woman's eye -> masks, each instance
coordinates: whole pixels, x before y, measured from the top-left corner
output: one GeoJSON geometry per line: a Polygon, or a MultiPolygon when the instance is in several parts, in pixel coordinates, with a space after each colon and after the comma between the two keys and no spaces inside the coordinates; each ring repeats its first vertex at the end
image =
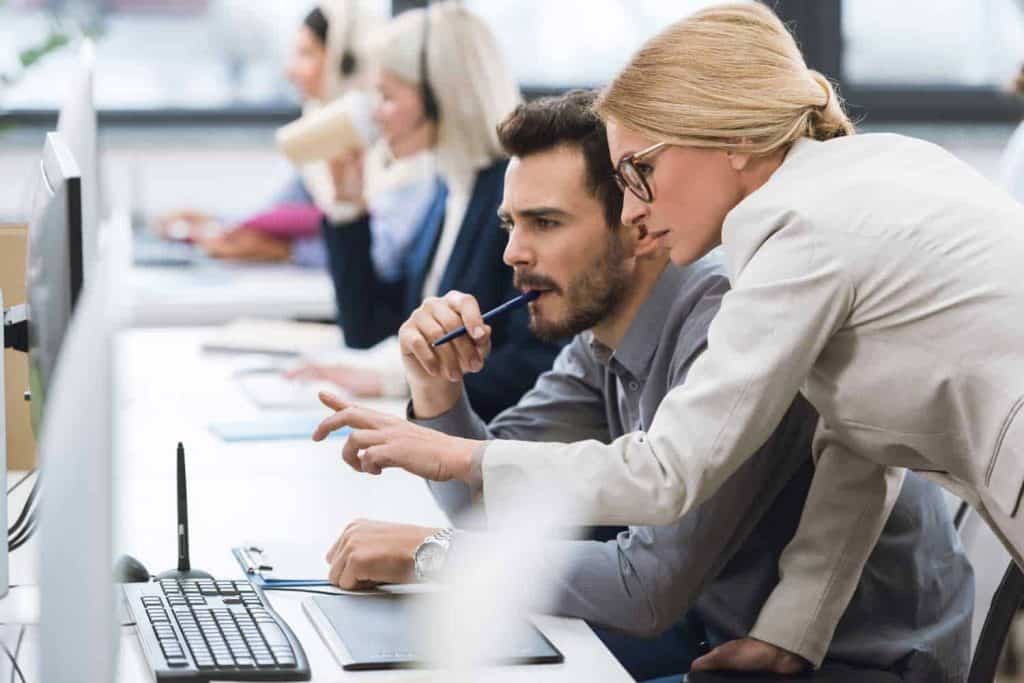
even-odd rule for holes
{"type": "Polygon", "coordinates": [[[649,177],[653,174],[654,168],[651,164],[639,163],[635,165],[637,169],[644,177],[649,177]]]}

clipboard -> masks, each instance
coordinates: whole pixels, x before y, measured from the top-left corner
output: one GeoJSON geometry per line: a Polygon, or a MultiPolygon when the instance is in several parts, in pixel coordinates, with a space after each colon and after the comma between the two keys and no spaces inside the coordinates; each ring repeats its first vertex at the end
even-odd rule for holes
{"type": "Polygon", "coordinates": [[[333,585],[325,578],[307,578],[299,576],[284,577],[275,574],[275,563],[262,545],[254,544],[246,544],[231,549],[232,553],[245,572],[250,582],[260,588],[311,587],[330,587],[333,585]]]}

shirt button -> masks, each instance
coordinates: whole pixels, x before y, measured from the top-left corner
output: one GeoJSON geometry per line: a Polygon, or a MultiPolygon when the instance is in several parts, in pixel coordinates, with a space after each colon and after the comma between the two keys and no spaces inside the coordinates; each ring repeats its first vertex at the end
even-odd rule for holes
{"type": "Polygon", "coordinates": [[[628,388],[632,391],[637,391],[639,387],[638,383],[636,382],[630,382],[628,386],[628,388]]]}

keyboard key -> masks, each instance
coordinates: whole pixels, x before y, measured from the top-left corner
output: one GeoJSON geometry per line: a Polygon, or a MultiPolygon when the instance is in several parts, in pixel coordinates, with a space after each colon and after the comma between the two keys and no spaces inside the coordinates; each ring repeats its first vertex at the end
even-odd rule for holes
{"type": "Polygon", "coordinates": [[[272,624],[263,623],[259,625],[260,632],[272,650],[277,646],[290,646],[289,642],[283,631],[276,623],[272,624]]]}
{"type": "Polygon", "coordinates": [[[230,655],[224,656],[215,655],[215,662],[218,667],[234,667],[234,659],[230,655]]]}
{"type": "Polygon", "coordinates": [[[170,658],[166,658],[167,665],[172,668],[176,668],[187,667],[189,663],[187,659],[181,658],[172,658],[168,657],[170,658]]]}

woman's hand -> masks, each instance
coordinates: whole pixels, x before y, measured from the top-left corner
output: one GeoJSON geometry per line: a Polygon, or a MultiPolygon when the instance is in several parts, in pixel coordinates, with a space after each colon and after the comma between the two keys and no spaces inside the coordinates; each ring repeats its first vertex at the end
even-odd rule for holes
{"type": "Polygon", "coordinates": [[[386,468],[397,467],[424,478],[435,481],[460,480],[471,484],[473,454],[483,442],[446,435],[440,432],[415,425],[401,418],[347,403],[326,391],[318,394],[322,403],[336,412],[321,423],[313,434],[313,441],[322,441],[333,431],[345,427],[352,429],[343,447],[342,459],[355,470],[378,475],[386,468]]]}
{"type": "Polygon", "coordinates": [[[328,166],[334,186],[336,201],[352,204],[364,211],[366,207],[364,175],[364,151],[360,149],[351,151],[328,162],[328,166]]]}
{"type": "Polygon", "coordinates": [[[341,364],[324,365],[313,363],[307,363],[285,373],[286,379],[312,381],[327,381],[356,396],[364,398],[380,398],[384,392],[384,387],[380,372],[376,370],[341,364]]]}
{"type": "Polygon", "coordinates": [[[791,675],[799,673],[810,667],[809,663],[797,655],[769,643],[752,638],[744,638],[724,643],[707,654],[695,660],[691,666],[691,671],[708,671],[721,670],[759,672],[768,672],[791,675]]]}
{"type": "Polygon", "coordinates": [[[209,256],[220,259],[257,262],[277,262],[288,261],[291,257],[291,246],[289,242],[258,231],[244,228],[237,228],[217,235],[198,239],[197,243],[209,256]]]}
{"type": "Polygon", "coordinates": [[[182,210],[167,214],[157,219],[156,224],[156,231],[158,235],[166,239],[178,241],[198,241],[220,232],[221,227],[217,220],[202,212],[193,210],[182,210]]]}

